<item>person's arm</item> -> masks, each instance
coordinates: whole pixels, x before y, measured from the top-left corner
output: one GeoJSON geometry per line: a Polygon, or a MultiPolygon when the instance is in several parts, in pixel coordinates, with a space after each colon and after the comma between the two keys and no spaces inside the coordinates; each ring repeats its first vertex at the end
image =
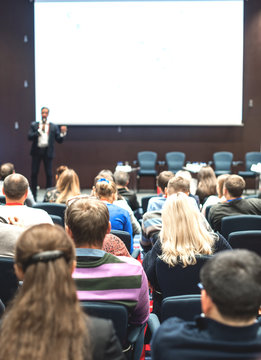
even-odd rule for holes
{"type": "Polygon", "coordinates": [[[29,130],[28,136],[28,140],[32,141],[33,140],[36,138],[38,138],[39,134],[38,129],[38,123],[34,122],[36,123],[32,123],[29,130]]]}
{"type": "Polygon", "coordinates": [[[56,142],[61,143],[63,142],[64,138],[67,134],[67,126],[59,126],[55,125],[55,138],[56,142]]]}

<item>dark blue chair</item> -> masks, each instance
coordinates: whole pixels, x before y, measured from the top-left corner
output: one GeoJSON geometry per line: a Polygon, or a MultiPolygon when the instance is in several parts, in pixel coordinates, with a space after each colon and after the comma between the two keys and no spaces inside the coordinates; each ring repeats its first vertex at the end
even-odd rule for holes
{"type": "Polygon", "coordinates": [[[228,239],[229,242],[232,248],[235,249],[239,248],[242,249],[247,249],[255,252],[259,255],[261,256],[261,230],[250,230],[248,231],[243,231],[233,232],[229,234],[228,239]]]}
{"type": "Polygon", "coordinates": [[[127,359],[139,360],[141,355],[142,350],[144,341],[144,331],[145,325],[130,325],[128,322],[129,316],[127,308],[123,305],[105,302],[85,301],[81,301],[80,304],[84,311],[89,315],[101,318],[113,320],[112,321],[114,325],[115,331],[119,339],[127,359]]]}
{"type": "Polygon", "coordinates": [[[255,179],[255,189],[257,192],[258,186],[259,174],[258,174],[255,172],[251,171],[251,166],[254,164],[260,163],[261,161],[261,152],[249,152],[245,154],[245,170],[243,171],[239,171],[238,174],[244,178],[251,178],[255,179]]]}
{"type": "Polygon", "coordinates": [[[254,230],[261,230],[261,215],[238,215],[234,216],[228,216],[223,218],[221,222],[221,233],[227,240],[228,238],[230,233],[239,231],[254,230]]]}
{"type": "Polygon", "coordinates": [[[42,209],[46,211],[49,215],[54,215],[58,216],[62,218],[62,226],[64,226],[64,215],[66,207],[66,205],[64,204],[54,203],[40,202],[42,203],[37,203],[32,207],[35,208],[42,209]]]}
{"type": "Polygon", "coordinates": [[[19,282],[14,272],[14,259],[12,258],[4,257],[0,257],[0,298],[4,304],[5,306],[12,300],[15,295],[17,291],[19,286],[19,282]]]}
{"type": "Polygon", "coordinates": [[[125,231],[119,230],[111,230],[111,234],[112,234],[120,238],[124,243],[127,249],[132,256],[133,258],[137,259],[140,253],[140,250],[138,249],[134,249],[131,254],[131,238],[131,237],[129,233],[125,231]]]}
{"type": "Polygon", "coordinates": [[[213,154],[213,159],[215,172],[216,176],[218,176],[224,174],[229,174],[231,173],[231,169],[233,158],[233,153],[225,151],[221,151],[223,152],[217,152],[213,154]]]}
{"type": "Polygon", "coordinates": [[[155,190],[156,188],[156,180],[157,172],[156,167],[157,157],[157,153],[152,151],[141,151],[143,152],[139,152],[137,156],[139,168],[137,175],[137,188],[139,191],[140,179],[143,176],[147,176],[154,177],[155,185],[155,190]]]}
{"type": "Polygon", "coordinates": [[[178,172],[178,171],[183,169],[185,162],[186,157],[185,153],[181,152],[170,152],[166,153],[165,157],[168,169],[168,170],[173,172],[174,173],[178,172]]]}
{"type": "Polygon", "coordinates": [[[163,299],[161,310],[161,317],[162,321],[163,321],[171,317],[178,317],[186,321],[192,321],[196,315],[201,315],[201,294],[190,294],[188,295],[173,296],[163,299]]]}
{"type": "Polygon", "coordinates": [[[54,224],[60,225],[60,226],[64,227],[64,224],[63,219],[59,216],[50,214],[50,216],[52,219],[54,224]]]}

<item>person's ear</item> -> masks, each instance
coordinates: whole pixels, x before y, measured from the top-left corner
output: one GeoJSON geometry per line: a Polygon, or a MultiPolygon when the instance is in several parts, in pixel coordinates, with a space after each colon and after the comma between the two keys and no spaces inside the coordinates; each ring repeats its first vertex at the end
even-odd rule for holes
{"type": "Polygon", "coordinates": [[[106,233],[107,234],[109,234],[111,231],[111,223],[109,220],[108,227],[106,233]]]}
{"type": "Polygon", "coordinates": [[[168,190],[166,186],[164,189],[164,194],[167,198],[168,194],[168,190]]]}
{"type": "Polygon", "coordinates": [[[65,229],[66,233],[70,236],[69,237],[73,239],[73,234],[71,230],[68,226],[69,225],[65,225],[65,229]]]}
{"type": "Polygon", "coordinates": [[[213,302],[209,295],[207,293],[205,289],[202,289],[201,292],[201,302],[202,312],[207,316],[211,311],[213,307],[213,302]]]}
{"type": "Polygon", "coordinates": [[[14,266],[14,270],[16,275],[18,279],[18,280],[22,281],[24,278],[24,273],[22,269],[19,265],[15,263],[14,266]]]}

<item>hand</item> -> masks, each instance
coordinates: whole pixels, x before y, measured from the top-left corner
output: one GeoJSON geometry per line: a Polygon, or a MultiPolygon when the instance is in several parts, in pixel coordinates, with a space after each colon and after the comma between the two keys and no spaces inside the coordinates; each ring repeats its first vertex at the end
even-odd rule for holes
{"type": "Polygon", "coordinates": [[[16,217],[8,217],[9,224],[18,226],[23,228],[24,227],[25,227],[24,223],[16,217]]]}
{"type": "Polygon", "coordinates": [[[60,129],[61,133],[66,133],[67,131],[67,126],[61,126],[60,129]]]}

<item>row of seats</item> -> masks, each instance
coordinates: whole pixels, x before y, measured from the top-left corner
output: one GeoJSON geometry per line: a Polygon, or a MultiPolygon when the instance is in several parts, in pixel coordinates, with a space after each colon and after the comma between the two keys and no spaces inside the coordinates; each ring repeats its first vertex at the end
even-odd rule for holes
{"type": "MultiPolygon", "coordinates": [[[[142,176],[152,176],[156,178],[157,174],[156,165],[158,156],[156,152],[150,151],[143,151],[138,153],[137,157],[138,161],[139,169],[137,176],[138,183],[137,184],[139,190],[139,181],[142,176]]],[[[233,153],[225,151],[220,152],[213,153],[213,161],[208,163],[214,165],[215,173],[218,176],[222,174],[230,174],[231,170],[232,164],[238,164],[242,163],[241,161],[233,162],[233,153]]],[[[182,152],[168,152],[165,156],[167,166],[169,171],[171,171],[175,173],[180,170],[185,166],[186,155],[182,152]]],[[[257,174],[251,170],[251,166],[261,162],[261,152],[248,152],[245,156],[245,170],[237,173],[244,178],[256,178],[257,174]]],[[[164,165],[165,161],[162,161],[157,163],[164,165]]]]}

